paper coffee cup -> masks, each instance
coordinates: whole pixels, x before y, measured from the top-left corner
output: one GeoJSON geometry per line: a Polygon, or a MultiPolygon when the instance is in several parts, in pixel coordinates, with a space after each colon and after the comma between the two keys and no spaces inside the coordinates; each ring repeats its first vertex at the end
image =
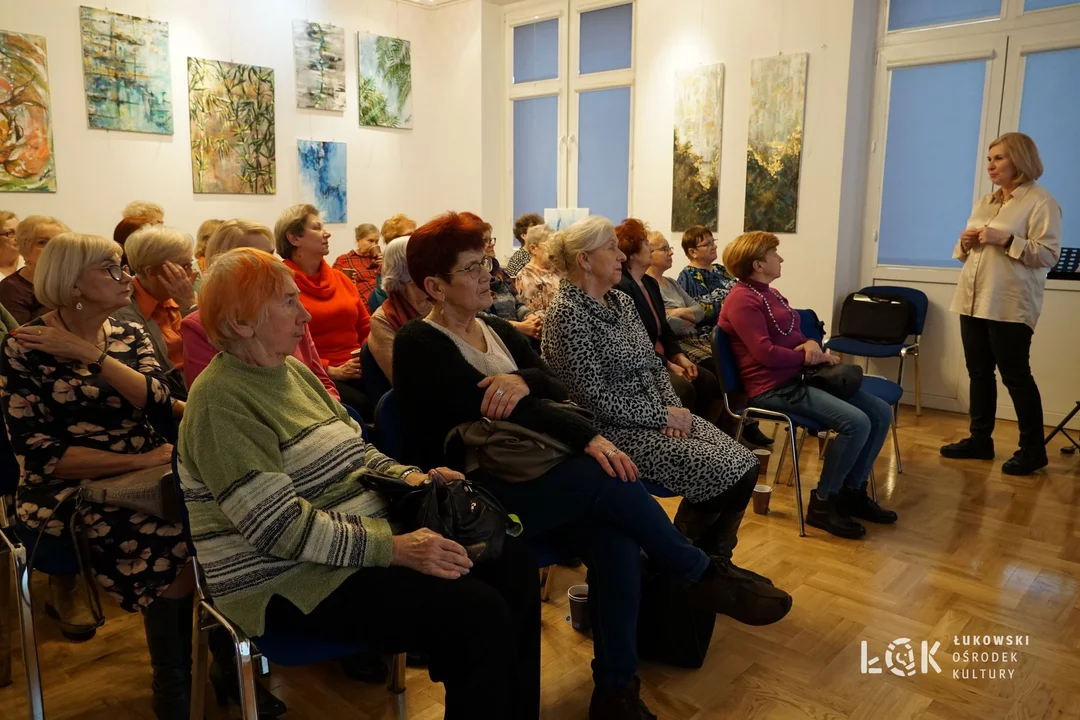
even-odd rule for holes
{"type": "Polygon", "coordinates": [[[756,456],[759,463],[759,477],[766,477],[771,456],[771,451],[767,449],[755,449],[751,451],[756,456]]]}
{"type": "Polygon", "coordinates": [[[573,628],[578,631],[584,633],[590,632],[591,628],[591,623],[588,608],[588,597],[589,589],[588,584],[572,585],[568,590],[568,597],[570,613],[570,621],[573,628]]]}
{"type": "Polygon", "coordinates": [[[772,492],[772,487],[760,484],[755,486],[752,497],[753,503],[753,510],[755,514],[763,515],[767,515],[769,510],[769,504],[772,492]]]}

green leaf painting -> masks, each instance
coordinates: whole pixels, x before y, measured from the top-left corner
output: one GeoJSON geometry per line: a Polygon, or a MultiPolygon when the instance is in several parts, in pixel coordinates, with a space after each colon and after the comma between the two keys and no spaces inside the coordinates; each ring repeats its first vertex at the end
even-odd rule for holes
{"type": "Polygon", "coordinates": [[[402,39],[358,33],[359,91],[359,117],[361,125],[408,129],[412,127],[411,74],[411,42],[402,39]]]}
{"type": "Polygon", "coordinates": [[[673,162],[672,231],[681,232],[693,225],[702,225],[714,231],[718,230],[718,198],[722,135],[724,80],[724,65],[718,64],[676,72],[676,84],[673,162]]]}
{"type": "Polygon", "coordinates": [[[45,38],[40,36],[0,31],[0,192],[56,192],[56,184],[45,38]]]}
{"type": "Polygon", "coordinates": [[[270,68],[188,57],[188,83],[193,185],[194,193],[275,194],[276,176],[274,73],[270,68]]]}
{"type": "Polygon", "coordinates": [[[791,233],[796,232],[802,139],[808,55],[802,53],[751,60],[751,106],[747,154],[747,178],[744,221],[744,231],[760,230],[777,233],[791,233]]]}
{"type": "Polygon", "coordinates": [[[297,107],[325,110],[344,111],[346,103],[345,52],[345,29],[333,25],[297,20],[293,20],[293,42],[296,78],[297,107]]]}

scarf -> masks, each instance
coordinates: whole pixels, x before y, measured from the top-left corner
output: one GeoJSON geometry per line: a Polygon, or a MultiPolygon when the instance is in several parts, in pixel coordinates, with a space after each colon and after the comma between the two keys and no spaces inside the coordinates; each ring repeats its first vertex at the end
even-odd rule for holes
{"type": "Polygon", "coordinates": [[[396,292],[390,292],[382,306],[381,306],[386,317],[395,331],[399,330],[402,326],[411,320],[421,316],[412,306],[404,294],[396,292]]]}

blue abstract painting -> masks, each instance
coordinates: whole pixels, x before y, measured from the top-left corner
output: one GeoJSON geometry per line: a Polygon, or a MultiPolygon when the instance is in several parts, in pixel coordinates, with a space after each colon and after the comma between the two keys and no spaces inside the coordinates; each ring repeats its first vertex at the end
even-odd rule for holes
{"type": "Polygon", "coordinates": [[[325,223],[347,223],[346,162],[346,143],[298,140],[298,160],[300,179],[300,202],[313,204],[318,208],[325,223]]]}

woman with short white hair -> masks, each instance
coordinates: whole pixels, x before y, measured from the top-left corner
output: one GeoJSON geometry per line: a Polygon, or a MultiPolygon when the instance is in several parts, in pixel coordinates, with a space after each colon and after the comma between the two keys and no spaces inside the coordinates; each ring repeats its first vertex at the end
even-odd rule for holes
{"type": "Polygon", "coordinates": [[[0,302],[21,325],[43,315],[48,309],[34,293],[35,272],[38,259],[51,239],[63,232],[68,232],[67,226],[55,217],[38,215],[32,215],[23,219],[16,227],[16,240],[19,252],[25,260],[25,266],[0,281],[0,302]]]}
{"type": "Polygon", "coordinates": [[[553,298],[558,287],[560,279],[558,273],[554,270],[546,253],[545,243],[554,235],[553,231],[546,225],[537,225],[527,229],[522,247],[530,254],[530,260],[518,273],[515,278],[516,287],[519,298],[529,307],[541,314],[545,311],[553,298]]]}
{"type": "Polygon", "coordinates": [[[130,270],[134,276],[133,291],[129,305],[116,314],[117,319],[140,323],[145,326],[151,338],[159,364],[167,375],[173,395],[180,399],[186,398],[187,390],[183,380],[184,357],[181,324],[183,318],[194,311],[196,303],[194,284],[196,277],[193,256],[194,241],[188,233],[161,225],[148,225],[138,230],[127,239],[124,248],[130,270]]]}
{"type": "Polygon", "coordinates": [[[371,327],[367,344],[378,365],[391,384],[392,380],[394,336],[407,321],[426,316],[430,312],[432,304],[426,293],[413,282],[408,270],[406,255],[409,237],[400,237],[389,242],[383,255],[382,278],[387,297],[371,317],[371,327]]]}

